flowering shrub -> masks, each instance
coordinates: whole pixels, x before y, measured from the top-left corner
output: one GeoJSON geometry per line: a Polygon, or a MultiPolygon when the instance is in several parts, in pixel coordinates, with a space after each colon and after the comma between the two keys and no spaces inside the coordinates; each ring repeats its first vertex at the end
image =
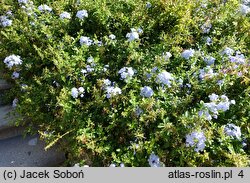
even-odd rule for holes
{"type": "Polygon", "coordinates": [[[48,144],[47,149],[57,143],[67,154],[67,165],[112,166],[150,166],[154,167],[167,166],[249,166],[250,158],[250,92],[249,51],[250,43],[249,2],[233,0],[223,1],[190,0],[176,1],[152,0],[132,0],[108,1],[96,0],[75,1],[23,0],[13,1],[3,0],[0,10],[1,70],[5,78],[14,84],[8,96],[18,114],[17,124],[29,123],[27,131],[38,130],[41,136],[48,144]]]}

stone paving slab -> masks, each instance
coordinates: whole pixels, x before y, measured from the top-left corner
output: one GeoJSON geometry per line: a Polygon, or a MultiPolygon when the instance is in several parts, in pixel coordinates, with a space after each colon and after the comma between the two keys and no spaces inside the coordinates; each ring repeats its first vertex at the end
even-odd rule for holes
{"type": "Polygon", "coordinates": [[[21,126],[15,126],[13,122],[14,116],[9,115],[7,114],[13,110],[12,106],[8,105],[10,106],[1,106],[0,109],[0,140],[1,140],[13,137],[20,135],[24,132],[25,128],[21,126]]]}
{"type": "Polygon", "coordinates": [[[64,153],[57,151],[56,148],[52,148],[47,151],[44,150],[45,145],[43,141],[40,141],[38,135],[36,136],[29,136],[25,138],[21,136],[19,136],[12,138],[4,140],[0,140],[0,167],[48,167],[57,166],[61,164],[65,159],[65,157],[64,153]]]}
{"type": "Polygon", "coordinates": [[[2,140],[18,136],[23,134],[25,130],[25,127],[19,126],[21,127],[11,127],[0,130],[0,140],[2,140]]]}
{"type": "Polygon", "coordinates": [[[11,85],[6,81],[2,79],[0,79],[0,90],[4,90],[12,88],[11,87],[11,85]]]}
{"type": "Polygon", "coordinates": [[[1,106],[0,109],[0,130],[6,128],[10,126],[13,126],[13,124],[11,124],[11,119],[12,121],[13,117],[9,116],[8,115],[9,112],[13,111],[13,107],[10,105],[6,105],[8,106],[1,106]]]}

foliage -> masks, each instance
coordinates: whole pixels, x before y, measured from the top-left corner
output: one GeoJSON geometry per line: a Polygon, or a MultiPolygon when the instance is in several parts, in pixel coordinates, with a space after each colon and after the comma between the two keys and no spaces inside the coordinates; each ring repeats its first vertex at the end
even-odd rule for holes
{"type": "Polygon", "coordinates": [[[4,77],[14,84],[10,96],[18,99],[16,110],[23,117],[19,120],[20,124],[24,118],[30,129],[38,130],[49,146],[59,143],[68,155],[67,165],[78,163],[93,166],[108,166],[112,163],[118,164],[123,163],[127,166],[149,166],[153,152],[160,159],[153,165],[160,166],[249,166],[250,158],[250,108],[249,65],[250,30],[249,14],[242,14],[239,1],[233,0],[224,1],[174,0],[117,0],[75,1],[71,0],[65,1],[59,0],[53,1],[39,0],[26,3],[4,0],[0,9],[0,15],[7,15],[12,21],[11,26],[0,27],[0,61],[11,55],[19,55],[23,64],[17,64],[9,69],[4,62],[0,63],[1,70],[5,73],[4,77]],[[213,93],[219,96],[225,95],[229,99],[222,107],[229,105],[228,110],[217,106],[210,108],[205,105],[214,101],[209,99],[213,93]],[[194,134],[194,144],[188,146],[187,135],[193,132],[202,132],[205,137],[205,147],[198,151],[194,150],[199,143],[198,133],[194,134]],[[225,127],[228,123],[240,127],[241,133],[240,138],[226,133],[225,127]],[[145,85],[153,90],[152,96],[146,97],[141,90],[145,85]],[[88,15],[81,19],[76,16],[79,10],[87,10],[88,15]],[[52,11],[38,9],[41,4],[45,4],[52,8],[52,11]],[[62,12],[70,12],[70,18],[59,18],[62,12]],[[10,79],[14,71],[20,74],[18,78],[10,79]],[[90,39],[86,46],[83,35],[90,39]],[[80,91],[78,87],[83,87],[84,91],[80,91]]]}

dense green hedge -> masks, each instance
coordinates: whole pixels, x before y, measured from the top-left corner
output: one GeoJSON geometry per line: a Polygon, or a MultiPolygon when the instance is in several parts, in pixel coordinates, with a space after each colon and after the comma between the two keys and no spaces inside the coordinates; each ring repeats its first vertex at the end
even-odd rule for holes
{"type": "Polygon", "coordinates": [[[67,165],[71,166],[77,163],[81,165],[98,166],[120,165],[133,166],[249,166],[250,158],[250,89],[249,54],[250,42],[249,1],[240,2],[235,0],[222,1],[188,0],[97,0],[67,1],[59,0],[53,1],[39,0],[32,2],[28,0],[3,0],[0,10],[0,41],[0,66],[5,78],[15,85],[8,95],[13,102],[17,113],[21,114],[16,124],[29,123],[29,131],[38,128],[41,135],[48,143],[48,148],[59,143],[68,156],[67,165]]]}

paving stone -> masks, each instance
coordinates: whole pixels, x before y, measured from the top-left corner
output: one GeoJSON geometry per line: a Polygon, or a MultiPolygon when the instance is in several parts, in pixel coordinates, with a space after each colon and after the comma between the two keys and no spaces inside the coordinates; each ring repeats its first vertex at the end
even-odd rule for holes
{"type": "Polygon", "coordinates": [[[44,142],[39,140],[38,134],[37,136],[29,136],[25,138],[21,136],[19,136],[4,140],[0,140],[0,167],[46,167],[57,166],[61,164],[65,159],[65,156],[63,152],[57,151],[59,150],[55,148],[57,147],[52,148],[47,151],[44,150],[45,144],[44,142]],[[34,142],[31,146],[29,142],[34,142]],[[34,143],[36,140],[33,139],[37,139],[37,141],[38,142],[34,143]]]}
{"type": "Polygon", "coordinates": [[[0,140],[2,140],[10,138],[21,135],[24,133],[25,129],[25,127],[11,127],[4,129],[0,130],[0,140]]]}
{"type": "Polygon", "coordinates": [[[12,106],[8,105],[9,106],[1,106],[0,109],[0,140],[1,140],[13,137],[22,134],[24,130],[24,127],[18,127],[14,126],[13,122],[14,116],[8,115],[13,109],[12,106]]]}
{"type": "Polygon", "coordinates": [[[9,89],[11,88],[11,84],[10,84],[6,81],[2,79],[0,79],[0,90],[4,90],[9,89]]]}
{"type": "Polygon", "coordinates": [[[11,123],[11,120],[13,120],[13,116],[9,116],[9,114],[8,116],[9,112],[13,111],[13,107],[9,105],[5,105],[7,106],[1,106],[0,109],[0,130],[6,128],[10,126],[13,126],[13,123],[11,123]]]}

